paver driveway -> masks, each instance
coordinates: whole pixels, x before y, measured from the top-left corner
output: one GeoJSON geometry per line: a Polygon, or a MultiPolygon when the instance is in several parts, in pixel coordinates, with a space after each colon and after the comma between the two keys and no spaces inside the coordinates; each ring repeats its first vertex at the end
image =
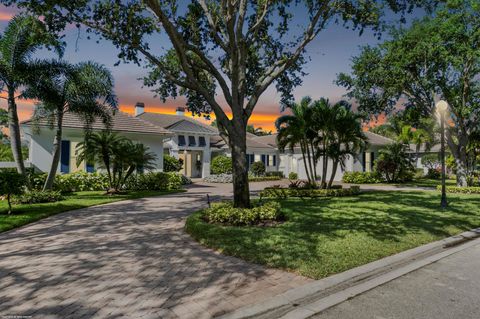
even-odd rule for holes
{"type": "MultiPolygon", "coordinates": [[[[183,230],[185,217],[205,204],[206,192],[220,196],[229,196],[231,185],[194,185],[185,193],[120,202],[65,213],[48,218],[20,229],[0,234],[0,316],[31,316],[35,318],[141,318],[207,318],[219,315],[250,303],[254,303],[306,283],[311,280],[296,275],[247,263],[239,259],[221,255],[194,242],[183,230]]],[[[266,185],[261,183],[251,185],[260,188],[266,185]]]]}

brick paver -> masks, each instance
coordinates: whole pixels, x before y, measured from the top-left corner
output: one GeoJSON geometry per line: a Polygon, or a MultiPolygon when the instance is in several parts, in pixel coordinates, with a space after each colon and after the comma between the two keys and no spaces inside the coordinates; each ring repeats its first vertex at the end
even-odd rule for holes
{"type": "MultiPolygon", "coordinates": [[[[35,318],[210,318],[249,304],[257,302],[311,281],[306,278],[285,272],[247,263],[237,258],[222,255],[204,247],[192,240],[183,230],[185,217],[205,204],[206,193],[217,196],[229,196],[231,185],[200,185],[190,187],[188,192],[159,197],[120,202],[60,214],[16,230],[0,234],[0,316],[31,316],[35,318]]],[[[264,187],[264,183],[255,183],[254,188],[264,187]]]]}

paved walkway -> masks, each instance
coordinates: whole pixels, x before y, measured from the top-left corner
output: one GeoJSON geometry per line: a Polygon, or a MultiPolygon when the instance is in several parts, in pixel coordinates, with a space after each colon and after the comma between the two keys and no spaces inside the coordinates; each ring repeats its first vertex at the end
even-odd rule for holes
{"type": "Polygon", "coordinates": [[[480,243],[467,249],[442,259],[435,263],[425,267],[342,303],[313,317],[317,319],[408,319],[450,319],[454,318],[465,319],[480,319],[480,274],[478,270],[480,266],[480,243]]]}
{"type": "MultiPolygon", "coordinates": [[[[208,318],[228,312],[245,305],[263,300],[311,281],[306,278],[282,271],[269,269],[248,263],[236,258],[224,256],[203,247],[191,239],[183,230],[185,216],[205,205],[206,193],[214,194],[216,198],[230,195],[231,185],[192,185],[186,193],[114,203],[60,214],[16,230],[0,234],[0,316],[30,316],[38,318],[208,318]]],[[[262,189],[266,183],[252,183],[253,189],[262,189]]]]}

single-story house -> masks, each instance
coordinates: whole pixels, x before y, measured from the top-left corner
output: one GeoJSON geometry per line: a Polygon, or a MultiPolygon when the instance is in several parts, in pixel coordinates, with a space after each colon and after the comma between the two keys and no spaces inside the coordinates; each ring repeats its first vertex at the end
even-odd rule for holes
{"type": "MultiPolygon", "coordinates": [[[[134,116],[118,111],[113,117],[111,129],[116,132],[135,141],[143,143],[151,149],[157,156],[156,170],[163,171],[163,155],[168,154],[183,161],[184,165],[181,172],[188,177],[203,178],[210,175],[210,164],[212,158],[221,154],[230,156],[229,147],[220,136],[216,128],[190,117],[185,116],[185,108],[178,108],[176,114],[165,114],[146,112],[144,103],[136,103],[134,116]]],[[[286,177],[291,172],[296,172],[301,179],[306,178],[302,155],[299,149],[280,151],[277,146],[276,135],[258,136],[248,133],[247,138],[247,159],[249,165],[257,161],[262,161],[265,165],[267,171],[281,171],[286,177]]],[[[48,171],[52,157],[51,153],[54,133],[46,119],[41,119],[37,121],[27,120],[21,125],[25,135],[30,143],[30,161],[35,168],[40,171],[48,171]]],[[[65,114],[61,158],[60,173],[66,173],[80,170],[93,171],[95,167],[82,163],[80,167],[76,165],[75,154],[75,146],[83,140],[84,135],[83,124],[77,116],[70,114],[65,114]]],[[[365,132],[369,142],[369,147],[366,151],[346,159],[345,171],[372,171],[375,159],[380,149],[394,141],[371,132],[365,132]]],[[[98,131],[105,128],[102,122],[95,122],[91,128],[98,131]]],[[[335,181],[341,180],[344,172],[342,168],[338,166],[335,181]]],[[[317,173],[321,172],[322,163],[320,159],[317,169],[317,173]]],[[[332,169],[331,160],[328,167],[332,169]]]]}

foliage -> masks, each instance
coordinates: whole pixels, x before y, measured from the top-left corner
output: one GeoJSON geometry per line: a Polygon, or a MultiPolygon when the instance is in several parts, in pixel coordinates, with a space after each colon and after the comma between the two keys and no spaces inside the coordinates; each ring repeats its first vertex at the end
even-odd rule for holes
{"type": "Polygon", "coordinates": [[[276,202],[268,202],[254,206],[253,208],[234,208],[231,202],[223,202],[219,203],[213,203],[210,208],[204,209],[202,212],[202,217],[207,223],[218,224],[240,226],[247,226],[256,225],[263,222],[272,221],[278,221],[283,220],[283,216],[281,213],[280,204],[276,202]]]}
{"type": "Polygon", "coordinates": [[[282,105],[293,100],[292,90],[302,83],[303,66],[306,62],[306,48],[319,33],[334,23],[344,23],[353,29],[362,30],[366,27],[372,27],[378,32],[384,28],[380,23],[383,11],[389,8],[398,13],[411,12],[416,6],[431,5],[432,0],[372,0],[360,1],[350,0],[321,2],[288,0],[282,1],[238,1],[230,0],[220,3],[213,1],[194,1],[185,6],[183,1],[171,0],[166,2],[150,1],[74,1],[66,0],[53,1],[0,0],[5,4],[24,8],[44,18],[50,29],[60,33],[69,25],[87,25],[89,32],[94,32],[111,41],[120,51],[118,56],[121,61],[139,63],[145,60],[149,72],[143,83],[163,100],[180,95],[186,96],[188,108],[195,114],[209,114],[214,111],[221,136],[227,136],[231,145],[233,159],[239,163],[232,168],[235,174],[234,203],[236,207],[250,207],[246,155],[246,126],[262,94],[274,83],[281,96],[282,105]],[[160,54],[148,44],[156,39],[169,40],[171,47],[160,54]],[[295,9],[309,13],[299,22],[290,11],[295,9]],[[227,113],[234,114],[231,120],[227,113]]]}
{"type": "Polygon", "coordinates": [[[417,191],[364,192],[358,196],[308,199],[292,198],[280,201],[287,221],[275,227],[232,227],[205,223],[201,218],[201,212],[194,213],[186,220],[186,229],[189,234],[203,245],[229,255],[254,263],[282,269],[315,279],[319,279],[348,270],[397,253],[467,231],[480,226],[480,195],[449,194],[449,209],[440,210],[440,198],[437,192],[417,191]]]}
{"type": "MultiPolygon", "coordinates": [[[[56,175],[53,186],[53,190],[63,193],[67,193],[85,191],[104,191],[108,189],[109,186],[107,174],[95,172],[94,173],[80,172],[74,172],[66,174],[56,175]]],[[[28,175],[29,185],[32,190],[38,191],[42,189],[45,183],[47,177],[47,173],[35,174],[33,173],[28,175]]]]}
{"type": "Polygon", "coordinates": [[[182,181],[182,175],[174,172],[151,172],[149,173],[132,175],[126,180],[125,185],[125,189],[130,190],[138,191],[142,190],[157,191],[164,191],[177,190],[181,189],[182,181]]]}
{"type": "Polygon", "coordinates": [[[21,194],[23,190],[26,183],[26,180],[24,176],[12,170],[7,169],[3,170],[0,170],[0,194],[6,197],[8,204],[8,214],[12,213],[11,200],[12,195],[16,195],[21,194]]]}
{"type": "Polygon", "coordinates": [[[321,181],[322,188],[332,187],[338,165],[344,168],[347,158],[354,155],[364,149],[367,145],[367,138],[362,129],[360,116],[351,111],[351,106],[343,100],[331,105],[327,99],[322,98],[316,102],[306,96],[300,103],[289,105],[293,115],[284,115],[277,119],[276,124],[278,133],[277,140],[279,148],[283,152],[287,147],[292,151],[299,146],[301,150],[308,181],[312,184],[316,183],[317,175],[317,165],[322,157],[322,172],[321,181]],[[333,161],[331,177],[327,177],[329,158],[333,161]]]}
{"type": "Polygon", "coordinates": [[[249,176],[249,182],[254,182],[271,181],[277,181],[282,179],[280,176],[276,175],[274,176],[249,176]]]}
{"type": "Polygon", "coordinates": [[[368,184],[381,183],[383,180],[381,175],[376,172],[351,172],[345,171],[342,180],[344,183],[359,184],[368,184]]]}
{"type": "Polygon", "coordinates": [[[480,110],[479,106],[480,88],[477,81],[480,74],[480,38],[478,28],[480,21],[480,7],[476,1],[460,0],[456,1],[448,1],[448,5],[439,7],[435,14],[413,22],[410,28],[402,28],[392,31],[390,39],[376,47],[366,46],[359,56],[354,58],[352,75],[341,74],[337,82],[347,88],[349,96],[358,102],[360,110],[369,115],[377,115],[384,112],[390,113],[398,108],[398,103],[402,103],[407,109],[413,109],[424,117],[432,117],[436,114],[435,101],[440,98],[450,104],[446,114],[447,124],[446,134],[448,146],[457,163],[457,181],[460,186],[467,186],[467,177],[473,169],[470,159],[473,155],[468,146],[472,144],[472,138],[478,131],[478,124],[480,120],[480,110]]]}
{"type": "Polygon", "coordinates": [[[383,179],[390,183],[403,182],[412,180],[415,172],[412,160],[406,150],[406,146],[400,143],[393,143],[388,145],[379,151],[379,155],[375,163],[375,172],[381,175],[383,179]]]}
{"type": "Polygon", "coordinates": [[[284,178],[284,173],[281,171],[269,171],[265,173],[265,176],[269,177],[274,176],[280,178],[284,178]]]}
{"type": "Polygon", "coordinates": [[[87,137],[93,122],[101,120],[108,129],[110,125],[111,117],[118,105],[114,91],[114,83],[113,76],[107,68],[94,62],[89,61],[73,65],[66,62],[52,62],[45,72],[39,72],[38,79],[27,87],[23,94],[24,98],[39,100],[33,118],[34,124],[41,119],[48,119],[52,128],[56,129],[53,145],[52,160],[44,188],[44,190],[52,189],[60,159],[61,145],[63,126],[63,119],[66,112],[77,116],[79,121],[83,122],[87,137]]]}
{"type": "MultiPolygon", "coordinates": [[[[0,143],[0,161],[4,161],[9,162],[14,161],[14,159],[10,145],[1,143],[1,140],[0,143]]],[[[21,150],[23,158],[28,158],[28,156],[29,152],[28,147],[22,147],[21,150]]]]}
{"type": "Polygon", "coordinates": [[[283,199],[291,197],[309,198],[326,197],[334,197],[351,196],[356,195],[360,193],[360,187],[356,186],[351,186],[350,188],[328,189],[313,189],[291,188],[281,188],[277,187],[265,188],[260,194],[260,198],[283,198],[283,199]]]}
{"type": "Polygon", "coordinates": [[[434,179],[439,180],[441,177],[441,170],[439,169],[428,169],[427,173],[426,173],[425,177],[429,179],[434,179]]]}
{"type": "Polygon", "coordinates": [[[5,94],[6,96],[8,108],[8,120],[10,140],[13,156],[15,160],[18,172],[25,174],[24,160],[21,148],[21,137],[17,107],[16,102],[20,89],[32,83],[35,83],[37,75],[48,69],[49,63],[44,60],[35,59],[33,56],[38,50],[45,47],[49,48],[55,48],[59,55],[63,55],[63,45],[55,35],[51,34],[42,20],[33,16],[25,15],[17,15],[11,19],[0,38],[0,93],[5,94]]]}
{"type": "Polygon", "coordinates": [[[48,190],[49,191],[38,191],[35,190],[31,191],[27,191],[13,198],[16,204],[29,204],[44,203],[55,202],[63,200],[64,198],[61,192],[48,190]]]}
{"type": "Polygon", "coordinates": [[[163,168],[164,172],[177,172],[181,170],[183,166],[183,160],[181,159],[176,159],[175,157],[165,154],[164,153],[163,160],[163,168]]]}
{"type": "Polygon", "coordinates": [[[288,179],[291,180],[297,180],[298,178],[298,174],[295,172],[290,172],[288,176],[288,179]]]}
{"type": "Polygon", "coordinates": [[[266,170],[264,162],[258,161],[256,162],[255,162],[251,165],[250,170],[253,174],[253,175],[257,177],[265,175],[265,170],[266,170]]]}
{"type": "MultiPolygon", "coordinates": [[[[448,186],[446,188],[446,192],[448,193],[467,194],[480,194],[480,187],[472,186],[468,187],[448,186]]],[[[442,188],[441,185],[438,185],[437,188],[438,191],[441,191],[442,188]]]]}
{"type": "Polygon", "coordinates": [[[261,136],[272,135],[272,131],[267,131],[262,129],[262,127],[259,127],[255,128],[254,125],[247,125],[246,129],[248,133],[249,133],[253,134],[257,136],[261,136]]]}
{"type": "Polygon", "coordinates": [[[137,170],[147,171],[155,168],[156,155],[152,152],[144,145],[139,143],[135,144],[129,139],[107,131],[103,131],[99,133],[94,133],[86,135],[84,142],[78,144],[76,152],[77,158],[77,163],[85,162],[94,162],[106,169],[109,182],[109,187],[111,192],[117,192],[123,187],[130,176],[137,170]]]}
{"type": "Polygon", "coordinates": [[[232,166],[232,158],[224,155],[220,155],[215,157],[214,157],[211,162],[211,173],[216,175],[221,174],[232,174],[233,169],[232,166]]]}
{"type": "Polygon", "coordinates": [[[422,165],[428,169],[430,170],[431,169],[435,170],[439,169],[441,165],[440,154],[431,153],[423,156],[422,155],[421,161],[422,165]]]}
{"type": "Polygon", "coordinates": [[[189,185],[193,183],[191,179],[191,178],[188,177],[182,174],[181,175],[181,185],[189,185]]]}

